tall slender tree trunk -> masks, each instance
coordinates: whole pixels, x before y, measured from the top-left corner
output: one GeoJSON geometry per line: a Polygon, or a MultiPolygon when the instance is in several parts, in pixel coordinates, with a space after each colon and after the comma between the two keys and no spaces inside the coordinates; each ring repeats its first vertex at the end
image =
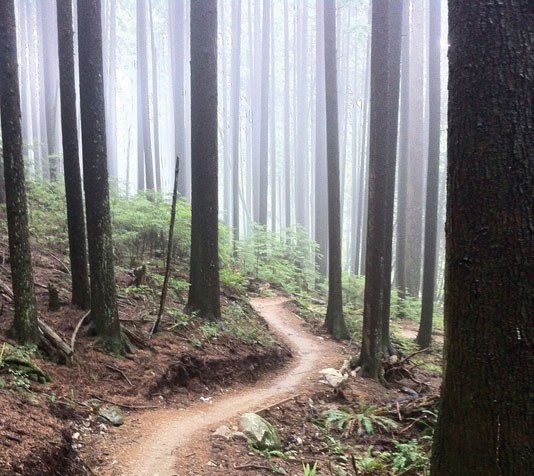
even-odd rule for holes
{"type": "Polygon", "coordinates": [[[328,193],[327,176],[327,154],[326,103],[325,40],[325,26],[324,22],[325,0],[316,0],[316,74],[315,139],[315,233],[315,240],[318,245],[318,255],[316,261],[319,266],[319,270],[322,276],[326,276],[328,269],[328,218],[329,214],[322,205],[328,193]]]}
{"type": "Polygon", "coordinates": [[[326,105],[327,172],[328,178],[328,210],[329,286],[327,311],[325,323],[327,329],[335,339],[349,339],[349,333],[344,320],[342,296],[341,216],[340,195],[339,141],[337,99],[338,101],[337,80],[336,27],[336,2],[332,0],[324,0],[323,4],[324,10],[324,46],[326,95],[325,99],[326,105]]]}
{"type": "Polygon", "coordinates": [[[147,40],[147,24],[146,11],[147,3],[143,0],[138,0],[136,17],[137,29],[137,90],[138,98],[137,109],[138,125],[138,190],[154,190],[155,185],[154,178],[154,169],[151,140],[150,127],[150,112],[148,92],[148,63],[147,40]]]}
{"type": "Polygon", "coordinates": [[[292,202],[291,185],[292,181],[291,170],[290,126],[290,81],[289,48],[289,17],[288,0],[284,0],[284,43],[286,47],[284,51],[284,181],[285,179],[284,188],[285,222],[285,227],[288,228],[292,223],[292,202]]]}
{"type": "Polygon", "coordinates": [[[231,61],[232,77],[231,81],[232,89],[231,109],[232,119],[232,200],[233,235],[234,242],[239,239],[240,227],[240,209],[239,205],[240,177],[240,159],[239,155],[240,149],[240,102],[241,70],[240,66],[241,58],[241,0],[236,0],[232,2],[232,52],[231,61]]]}
{"type": "Polygon", "coordinates": [[[410,117],[409,121],[408,138],[407,187],[405,257],[406,289],[412,297],[419,297],[422,261],[423,223],[424,189],[426,154],[425,142],[426,134],[425,108],[426,104],[425,89],[424,85],[425,81],[424,58],[425,30],[424,25],[426,0],[412,0],[413,4],[410,55],[409,101],[408,105],[410,117]]]}
{"type": "Polygon", "coordinates": [[[259,224],[267,226],[268,201],[268,186],[269,182],[268,177],[269,146],[268,142],[269,134],[269,119],[268,115],[269,95],[269,61],[270,39],[270,0],[263,0],[262,25],[262,46],[261,51],[262,55],[261,64],[260,118],[259,145],[259,214],[258,216],[259,224]]]}
{"type": "Polygon", "coordinates": [[[218,141],[217,106],[217,0],[191,0],[191,75],[192,173],[192,200],[190,285],[187,309],[191,312],[198,311],[201,318],[208,320],[220,320],[218,233],[218,141]]]}
{"type": "Polygon", "coordinates": [[[472,476],[531,475],[534,468],[533,408],[534,362],[533,354],[534,342],[533,314],[534,304],[534,137],[532,133],[534,122],[534,103],[534,10],[531,0],[509,0],[482,2],[450,0],[448,149],[447,254],[445,294],[445,349],[446,363],[438,422],[434,438],[431,469],[432,476],[472,476]]]}
{"type": "Polygon", "coordinates": [[[389,7],[388,48],[387,104],[387,156],[389,172],[385,175],[386,182],[385,193],[382,198],[385,207],[384,244],[384,263],[382,317],[382,348],[383,356],[387,357],[396,353],[391,344],[389,331],[390,317],[392,258],[392,248],[394,205],[395,179],[395,172],[397,153],[398,123],[399,109],[399,96],[401,43],[402,23],[401,25],[402,7],[402,2],[392,2],[389,7]]]}
{"type": "Polygon", "coordinates": [[[152,67],[152,92],[153,114],[153,127],[154,149],[155,186],[158,191],[162,191],[162,179],[161,174],[162,168],[160,146],[159,106],[158,79],[158,72],[157,49],[154,28],[152,0],[149,1],[150,24],[152,67]]]}
{"type": "Polygon", "coordinates": [[[0,1],[0,113],[2,136],[3,162],[4,170],[11,273],[15,310],[11,333],[20,344],[36,344],[39,339],[29,237],[28,215],[22,146],[22,131],[17,58],[15,9],[13,0],[0,1]]]}
{"type": "Polygon", "coordinates": [[[430,346],[433,319],[436,270],[437,222],[438,212],[440,150],[440,107],[441,91],[440,86],[441,74],[440,70],[441,4],[440,0],[431,0],[429,14],[430,23],[429,36],[429,131],[425,218],[424,258],[422,300],[422,304],[420,325],[417,337],[417,343],[422,348],[430,346]]]}
{"type": "Polygon", "coordinates": [[[406,238],[407,212],[408,152],[408,135],[410,124],[409,104],[410,100],[410,1],[405,1],[403,7],[402,21],[403,27],[401,52],[401,93],[399,139],[398,177],[397,182],[397,219],[396,242],[396,261],[395,272],[398,291],[398,317],[405,317],[404,304],[406,293],[406,238]]]}
{"type": "Polygon", "coordinates": [[[73,21],[72,0],[57,0],[57,14],[61,109],[65,190],[67,206],[67,217],[69,240],[69,250],[72,278],[72,303],[83,309],[88,309],[90,305],[90,286],[88,273],[87,250],[85,227],[82,182],[80,169],[76,101],[73,31],[73,21]]]}
{"type": "Polygon", "coordinates": [[[89,259],[91,282],[91,319],[96,333],[100,338],[105,348],[116,353],[122,353],[124,348],[117,308],[114,275],[114,270],[107,161],[102,49],[101,5],[100,0],[78,0],[78,34],[80,85],[80,96],[83,154],[84,189],[85,193],[89,259]]]}
{"type": "Polygon", "coordinates": [[[190,163],[189,156],[186,152],[186,131],[185,108],[185,87],[184,80],[185,46],[184,34],[185,26],[185,17],[184,0],[169,0],[170,32],[171,70],[173,98],[174,132],[174,155],[180,157],[182,171],[180,174],[178,188],[180,194],[185,197],[190,197],[191,168],[190,163]]]}

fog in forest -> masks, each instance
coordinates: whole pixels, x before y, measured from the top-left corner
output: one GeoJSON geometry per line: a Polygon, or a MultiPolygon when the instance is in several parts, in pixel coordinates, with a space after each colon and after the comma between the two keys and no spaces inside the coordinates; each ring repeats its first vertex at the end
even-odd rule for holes
{"type": "MultiPolygon", "coordinates": [[[[218,2],[218,92],[219,218],[236,229],[242,238],[250,232],[253,223],[260,223],[277,232],[298,223],[318,242],[323,256],[327,256],[326,143],[324,24],[321,1],[295,0],[258,1],[222,0],[218,2]]],[[[185,197],[190,197],[190,22],[188,1],[138,0],[102,0],[102,24],[107,143],[109,174],[119,188],[131,194],[144,190],[171,192],[175,157],[180,156],[179,192],[185,197]]],[[[394,20],[398,25],[401,69],[395,199],[396,251],[406,254],[407,286],[414,295],[419,294],[428,146],[429,70],[429,4],[423,0],[405,1],[394,20]]],[[[336,2],[337,91],[340,174],[344,268],[363,275],[368,178],[370,71],[370,2],[351,0],[336,2]]],[[[22,103],[23,133],[29,172],[48,180],[62,166],[61,130],[55,2],[51,0],[16,1],[22,103]]],[[[446,84],[446,20],[441,27],[442,84],[446,84]]],[[[439,230],[443,229],[443,176],[439,180],[440,193],[439,230]]],[[[445,126],[442,120],[441,143],[445,142],[445,126]]],[[[442,88],[442,104],[446,104],[446,88],[442,88]]],[[[446,18],[444,1],[441,18],[446,18]]],[[[443,119],[447,108],[441,107],[443,119]]]]}

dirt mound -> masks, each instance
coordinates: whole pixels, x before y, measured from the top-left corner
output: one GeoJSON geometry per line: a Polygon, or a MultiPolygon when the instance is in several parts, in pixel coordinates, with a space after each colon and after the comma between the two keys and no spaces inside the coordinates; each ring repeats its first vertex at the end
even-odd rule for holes
{"type": "Polygon", "coordinates": [[[181,355],[178,361],[170,365],[166,372],[160,377],[150,391],[151,394],[164,394],[175,391],[177,387],[184,387],[192,391],[219,386],[227,386],[235,382],[244,383],[256,382],[265,372],[279,368],[291,356],[291,352],[285,346],[277,345],[272,348],[259,348],[251,346],[247,346],[234,342],[235,346],[229,349],[225,356],[204,355],[200,352],[189,352],[181,355]]]}

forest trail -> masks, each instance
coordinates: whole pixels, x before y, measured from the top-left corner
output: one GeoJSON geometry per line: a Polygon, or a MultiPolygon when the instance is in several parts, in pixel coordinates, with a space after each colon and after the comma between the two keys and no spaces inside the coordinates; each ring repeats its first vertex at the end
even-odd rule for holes
{"type": "Polygon", "coordinates": [[[312,335],[305,327],[302,320],[287,308],[288,298],[280,297],[258,298],[251,299],[252,306],[267,322],[272,330],[291,348],[294,357],[289,364],[274,375],[266,375],[255,384],[237,389],[230,389],[226,394],[214,396],[209,402],[199,402],[187,408],[150,411],[130,417],[116,435],[108,449],[114,463],[98,470],[100,476],[183,476],[196,473],[186,469],[209,463],[210,434],[220,425],[236,423],[238,415],[250,411],[255,411],[281,401],[286,398],[304,391],[317,383],[319,370],[326,367],[338,366],[343,358],[343,350],[339,343],[312,335]]]}

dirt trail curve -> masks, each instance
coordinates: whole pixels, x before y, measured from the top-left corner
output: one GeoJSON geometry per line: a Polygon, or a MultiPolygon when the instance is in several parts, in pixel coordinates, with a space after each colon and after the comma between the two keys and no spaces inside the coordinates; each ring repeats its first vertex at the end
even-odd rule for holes
{"type": "Polygon", "coordinates": [[[340,344],[310,334],[304,327],[301,320],[286,308],[287,299],[282,297],[252,299],[251,304],[266,320],[273,331],[291,347],[294,357],[291,363],[275,375],[268,375],[255,384],[216,396],[208,403],[200,402],[181,410],[172,409],[145,412],[132,418],[120,429],[115,441],[109,450],[114,460],[113,464],[98,471],[100,476],[182,476],[184,465],[180,464],[180,459],[194,456],[209,455],[209,434],[219,426],[236,421],[238,416],[244,412],[257,410],[300,392],[317,382],[318,377],[317,370],[338,364],[344,358],[340,344]]]}

